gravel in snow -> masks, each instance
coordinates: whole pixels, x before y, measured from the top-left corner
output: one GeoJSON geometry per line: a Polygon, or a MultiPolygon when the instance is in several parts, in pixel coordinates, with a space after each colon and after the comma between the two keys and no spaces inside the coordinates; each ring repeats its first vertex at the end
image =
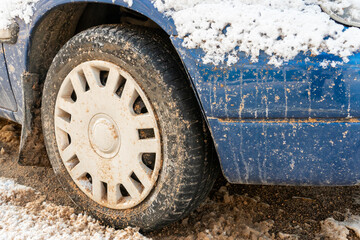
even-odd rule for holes
{"type": "Polygon", "coordinates": [[[130,227],[122,230],[118,230],[100,225],[98,221],[85,214],[75,214],[71,207],[59,206],[44,201],[45,197],[31,188],[21,185],[16,184],[12,179],[0,178],[0,240],[19,239],[44,239],[48,240],[52,239],[56,240],[69,239],[100,239],[112,239],[116,240],[125,239],[147,239],[138,232],[138,230],[130,227]]]}

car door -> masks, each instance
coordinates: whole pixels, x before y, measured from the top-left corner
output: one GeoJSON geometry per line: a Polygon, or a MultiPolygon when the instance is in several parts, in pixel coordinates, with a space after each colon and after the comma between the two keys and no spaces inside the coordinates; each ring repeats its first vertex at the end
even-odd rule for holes
{"type": "Polygon", "coordinates": [[[300,56],[297,60],[279,68],[271,68],[263,61],[256,64],[240,64],[225,68],[218,67],[213,69],[204,67],[201,71],[202,81],[196,81],[207,116],[213,118],[239,120],[283,119],[332,118],[360,117],[360,100],[359,95],[360,83],[358,79],[358,69],[356,64],[347,64],[343,66],[323,68],[315,63],[323,61],[314,58],[314,63],[305,63],[300,56]]]}
{"type": "Polygon", "coordinates": [[[17,106],[16,103],[12,90],[9,80],[8,75],[3,49],[3,48],[1,44],[0,53],[0,108],[2,108],[13,111],[16,111],[17,106]]]}

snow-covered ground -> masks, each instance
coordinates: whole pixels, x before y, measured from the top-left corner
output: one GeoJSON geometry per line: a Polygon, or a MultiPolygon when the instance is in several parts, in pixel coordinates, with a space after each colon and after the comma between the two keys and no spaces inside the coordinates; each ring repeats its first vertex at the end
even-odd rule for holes
{"type": "MultiPolygon", "coordinates": [[[[76,214],[73,208],[66,206],[59,206],[45,201],[45,196],[32,188],[17,184],[14,180],[0,177],[0,240],[20,239],[59,240],[65,239],[94,240],[111,239],[116,240],[129,239],[149,239],[139,233],[137,229],[129,228],[118,230],[103,226],[91,217],[85,214],[76,214]]],[[[275,224],[273,220],[254,222],[254,217],[259,213],[253,212],[271,208],[270,204],[262,203],[259,197],[251,198],[245,195],[230,195],[226,186],[222,186],[216,194],[221,201],[208,199],[200,208],[203,212],[197,212],[202,215],[201,222],[196,222],[198,232],[189,231],[185,239],[282,239],[300,239],[300,235],[281,232],[275,234],[270,232],[275,224]],[[203,225],[206,229],[201,231],[203,225]]],[[[351,230],[354,231],[356,237],[360,237],[360,216],[348,213],[343,221],[337,221],[331,217],[320,222],[321,231],[316,234],[316,239],[325,239],[347,240],[351,230]]],[[[188,217],[178,224],[181,228],[190,226],[188,217]]],[[[174,236],[165,235],[165,239],[177,239],[176,233],[174,236]]],[[[161,233],[153,237],[162,239],[161,233]]]]}
{"type": "Polygon", "coordinates": [[[0,240],[23,239],[25,240],[30,239],[48,240],[52,239],[56,240],[65,239],[100,239],[112,239],[116,240],[125,239],[147,239],[143,236],[137,230],[130,227],[122,230],[118,230],[100,225],[98,221],[85,214],[75,214],[73,208],[64,206],[59,206],[45,201],[45,196],[36,191],[32,188],[17,184],[12,179],[0,178],[0,240]]]}

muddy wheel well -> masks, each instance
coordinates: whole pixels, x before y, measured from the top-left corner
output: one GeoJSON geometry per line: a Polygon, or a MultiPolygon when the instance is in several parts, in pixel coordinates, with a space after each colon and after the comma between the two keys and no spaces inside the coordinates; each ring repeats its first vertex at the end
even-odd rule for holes
{"type": "Polygon", "coordinates": [[[38,74],[40,82],[44,81],[48,69],[53,59],[62,46],[72,37],[76,34],[88,28],[104,24],[124,24],[139,25],[150,28],[155,29],[169,41],[168,35],[154,22],[145,16],[126,8],[115,5],[100,3],[69,3],[58,7],[52,10],[46,15],[32,32],[28,57],[28,72],[38,74]]]}

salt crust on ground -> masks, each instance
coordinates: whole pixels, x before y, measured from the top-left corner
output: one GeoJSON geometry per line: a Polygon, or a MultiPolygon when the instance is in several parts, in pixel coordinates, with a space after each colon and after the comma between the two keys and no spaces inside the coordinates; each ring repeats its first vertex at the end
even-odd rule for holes
{"type": "MultiPolygon", "coordinates": [[[[241,50],[251,57],[251,61],[257,62],[261,50],[270,56],[269,63],[279,67],[285,61],[289,61],[302,52],[317,55],[323,52],[333,54],[342,58],[346,62],[350,56],[360,48],[360,29],[352,27],[345,30],[343,25],[338,24],[322,11],[319,5],[320,2],[329,2],[327,0],[226,0],[154,0],[154,5],[160,11],[173,18],[180,38],[184,39],[183,45],[189,49],[200,48],[204,50],[203,62],[217,64],[224,62],[230,65],[238,61],[238,54],[241,50]]],[[[333,0],[331,8],[353,4],[354,0],[333,0]]]]}
{"type": "Polygon", "coordinates": [[[76,215],[71,207],[58,206],[44,202],[45,197],[37,192],[33,189],[28,187],[16,184],[13,180],[0,178],[0,240],[19,239],[44,239],[48,240],[77,239],[81,240],[90,239],[112,239],[116,240],[125,239],[147,239],[139,233],[136,229],[128,227],[122,230],[116,230],[112,228],[108,228],[100,225],[98,221],[85,214],[76,215]]]}

